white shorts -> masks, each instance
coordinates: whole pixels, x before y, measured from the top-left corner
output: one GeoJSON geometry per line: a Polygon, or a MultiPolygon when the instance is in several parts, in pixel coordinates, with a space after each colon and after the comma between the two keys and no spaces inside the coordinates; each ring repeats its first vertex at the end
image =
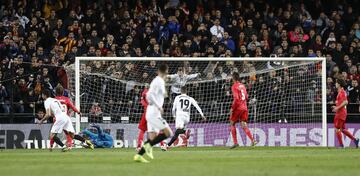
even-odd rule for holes
{"type": "Polygon", "coordinates": [[[186,117],[176,117],[175,122],[175,128],[178,129],[185,129],[187,124],[189,123],[190,119],[186,117]]]}
{"type": "Polygon", "coordinates": [[[75,133],[75,131],[71,121],[70,117],[65,114],[66,115],[62,115],[56,116],[56,120],[51,129],[51,133],[62,133],[63,130],[66,130],[68,132],[75,133]]]}
{"type": "Polygon", "coordinates": [[[158,133],[161,129],[162,130],[166,128],[169,128],[169,126],[165,119],[162,118],[161,113],[155,106],[151,106],[149,105],[146,112],[147,128],[148,132],[154,132],[158,133]]]}

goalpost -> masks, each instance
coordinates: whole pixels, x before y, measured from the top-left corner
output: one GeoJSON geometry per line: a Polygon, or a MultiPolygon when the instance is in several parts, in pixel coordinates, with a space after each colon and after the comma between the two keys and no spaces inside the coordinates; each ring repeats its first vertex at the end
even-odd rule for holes
{"type": "MultiPolygon", "coordinates": [[[[76,57],[75,64],[75,103],[85,117],[80,118],[76,114],[76,131],[78,132],[89,123],[102,123],[123,128],[121,135],[127,137],[130,144],[134,139],[134,134],[138,133],[137,124],[141,119],[142,108],[140,103],[141,93],[144,88],[155,76],[156,66],[165,62],[169,67],[169,74],[177,74],[179,69],[194,77],[185,83],[188,88],[188,94],[198,102],[208,120],[203,123],[199,115],[193,107],[189,128],[194,132],[190,142],[194,146],[227,146],[232,144],[229,128],[229,115],[232,97],[230,88],[232,84],[231,79],[231,73],[235,71],[240,73],[242,82],[246,85],[249,97],[248,103],[249,113],[249,127],[260,146],[327,146],[326,85],[326,62],[324,58],[218,58],[162,57],[158,58],[148,57],[76,57]]],[[[174,95],[171,90],[172,86],[179,87],[184,86],[169,79],[166,83],[169,97],[164,104],[164,117],[171,125],[175,121],[171,115],[172,100],[174,95]]],[[[239,145],[249,145],[249,140],[247,140],[241,128],[237,125],[239,145]]]]}

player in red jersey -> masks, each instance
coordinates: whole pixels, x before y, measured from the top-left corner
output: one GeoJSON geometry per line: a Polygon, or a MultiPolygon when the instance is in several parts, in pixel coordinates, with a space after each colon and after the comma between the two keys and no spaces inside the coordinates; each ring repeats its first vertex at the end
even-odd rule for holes
{"type": "Polygon", "coordinates": [[[335,85],[338,91],[338,94],[336,100],[336,106],[332,106],[332,111],[335,112],[334,125],[336,129],[336,135],[338,139],[339,143],[342,148],[344,147],[342,139],[342,133],[348,137],[353,141],[354,141],[356,148],[358,148],[359,140],[359,139],[354,137],[346,128],[345,124],[347,115],[347,111],[346,106],[348,103],[347,97],[346,93],[344,89],[346,87],[346,83],[345,80],[341,79],[337,79],[335,85]]]}
{"type": "Polygon", "coordinates": [[[140,101],[144,109],[144,111],[141,117],[141,119],[138,125],[139,133],[137,143],[137,149],[141,149],[143,140],[144,139],[144,135],[147,130],[146,112],[147,107],[148,105],[148,101],[146,99],[146,94],[148,91],[148,84],[146,84],[144,89],[141,95],[141,101],[140,101]]]}
{"type": "MultiPolygon", "coordinates": [[[[71,112],[70,109],[72,110],[81,116],[81,112],[76,108],[70,100],[70,98],[63,96],[64,92],[64,88],[59,84],[55,89],[55,95],[56,93],[55,99],[59,100],[63,107],[66,111],[69,117],[71,112]]],[[[67,145],[68,147],[72,147],[72,143],[73,139],[75,139],[87,144],[92,150],[94,147],[90,140],[85,140],[82,136],[70,133],[66,131],[63,132],[65,133],[67,140],[67,145]]],[[[52,146],[52,142],[53,143],[50,139],[50,146],[52,146]]],[[[54,120],[55,122],[55,119],[54,120]]]]}
{"type": "MultiPolygon", "coordinates": [[[[141,119],[138,125],[139,132],[138,136],[137,145],[137,150],[140,150],[142,146],[142,144],[144,137],[145,133],[147,130],[146,112],[148,104],[148,102],[146,98],[146,93],[147,95],[149,85],[147,84],[146,83],[143,91],[141,95],[141,99],[140,102],[142,105],[144,109],[144,112],[142,114],[141,119]]],[[[164,146],[165,143],[163,141],[159,144],[162,146],[164,146]]]]}
{"type": "Polygon", "coordinates": [[[234,144],[231,148],[231,149],[235,148],[239,146],[237,139],[236,130],[235,124],[239,121],[242,128],[251,141],[252,142],[252,146],[256,145],[256,141],[254,140],[252,135],[250,131],[247,126],[248,118],[248,112],[247,103],[248,97],[245,85],[243,85],[240,81],[240,77],[238,73],[234,72],[232,75],[233,84],[231,88],[233,97],[233,102],[231,107],[230,118],[230,129],[234,144]]]}

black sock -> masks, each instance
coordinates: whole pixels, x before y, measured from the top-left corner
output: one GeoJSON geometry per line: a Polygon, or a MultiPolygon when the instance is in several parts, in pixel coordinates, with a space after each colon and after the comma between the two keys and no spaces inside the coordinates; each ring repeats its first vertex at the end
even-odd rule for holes
{"type": "Polygon", "coordinates": [[[64,145],[60,139],[55,135],[53,138],[54,142],[60,146],[63,147],[64,145]]]}
{"type": "Polygon", "coordinates": [[[166,139],[167,139],[167,136],[165,134],[161,133],[162,134],[157,135],[154,140],[153,140],[149,142],[151,146],[153,146],[157,144],[166,139]]]}
{"type": "Polygon", "coordinates": [[[176,140],[180,134],[184,134],[185,132],[186,131],[182,129],[178,129],[175,131],[175,135],[173,136],[168,144],[168,146],[171,146],[176,140]]]}
{"type": "Polygon", "coordinates": [[[143,155],[145,153],[145,149],[142,147],[138,153],[139,155],[143,155]]]}
{"type": "MultiPolygon", "coordinates": [[[[145,150],[143,146],[139,151],[138,153],[139,155],[143,155],[145,152],[145,150]]],[[[144,144],[144,145],[150,142],[148,141],[150,140],[147,140],[144,144]]]]}
{"type": "Polygon", "coordinates": [[[74,139],[78,140],[82,142],[85,142],[85,140],[82,136],[78,135],[74,135],[74,139]]]}

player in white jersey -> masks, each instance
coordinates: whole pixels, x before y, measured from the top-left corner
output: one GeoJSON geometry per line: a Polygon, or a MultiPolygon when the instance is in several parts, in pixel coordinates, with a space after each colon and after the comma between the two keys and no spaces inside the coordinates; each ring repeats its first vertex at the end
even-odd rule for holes
{"type": "MultiPolygon", "coordinates": [[[[50,139],[52,140],[59,145],[59,146],[64,147],[64,145],[57,135],[57,134],[62,133],[63,130],[73,134],[75,133],[72,123],[68,115],[67,114],[66,109],[61,105],[60,101],[54,98],[51,98],[51,92],[48,90],[44,90],[42,93],[42,97],[44,101],[44,104],[46,113],[39,123],[40,124],[41,124],[46,120],[51,117],[55,117],[55,122],[52,127],[51,130],[50,135],[50,139]]],[[[66,146],[64,149],[63,147],[63,151],[66,151],[70,149],[66,146]]]]}
{"type": "Polygon", "coordinates": [[[152,147],[157,144],[171,136],[172,136],[172,132],[166,120],[161,117],[164,112],[163,107],[164,99],[167,95],[165,87],[165,79],[167,75],[168,69],[167,65],[161,65],[158,69],[157,74],[158,74],[156,78],[154,78],[150,85],[146,98],[149,104],[147,108],[146,116],[148,132],[148,140],[134,157],[134,161],[146,163],[148,162],[143,156],[144,152],[145,153],[153,160],[152,147]]]}
{"type": "MultiPolygon", "coordinates": [[[[186,125],[190,122],[190,118],[191,106],[192,104],[197,110],[205,122],[206,119],[201,109],[196,101],[191,97],[186,94],[187,90],[185,86],[182,87],[181,88],[181,95],[176,96],[176,97],[173,104],[172,113],[175,119],[175,127],[176,129],[175,134],[172,138],[168,144],[168,146],[171,146],[176,140],[180,134],[184,134],[185,133],[186,125]]],[[[189,135],[189,131],[187,135],[188,137],[189,135]]]]}
{"type": "Polygon", "coordinates": [[[176,96],[181,94],[181,87],[185,86],[185,85],[187,82],[200,76],[200,73],[192,74],[186,74],[185,69],[186,68],[180,67],[177,72],[176,74],[167,75],[167,79],[168,77],[172,83],[173,81],[173,85],[171,87],[171,99],[172,99],[176,96]]]}

